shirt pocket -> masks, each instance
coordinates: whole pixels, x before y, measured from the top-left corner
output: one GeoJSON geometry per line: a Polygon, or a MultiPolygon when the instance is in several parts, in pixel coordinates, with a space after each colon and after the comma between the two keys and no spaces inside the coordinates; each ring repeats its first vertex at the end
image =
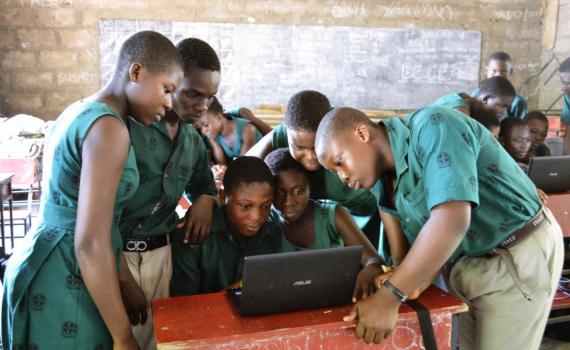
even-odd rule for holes
{"type": "Polygon", "coordinates": [[[403,193],[396,198],[396,204],[400,218],[401,223],[405,231],[412,233],[416,236],[429,217],[429,213],[427,207],[426,197],[423,178],[416,185],[403,189],[403,193]]]}

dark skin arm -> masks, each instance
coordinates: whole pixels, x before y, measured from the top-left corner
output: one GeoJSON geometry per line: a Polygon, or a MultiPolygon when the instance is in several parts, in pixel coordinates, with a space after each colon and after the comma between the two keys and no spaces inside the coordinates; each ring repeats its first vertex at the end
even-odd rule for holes
{"type": "Polygon", "coordinates": [[[274,130],[267,134],[250,149],[246,154],[248,156],[253,156],[262,159],[264,159],[273,149],[272,143],[274,130]]]}
{"type": "Polygon", "coordinates": [[[248,125],[245,125],[242,131],[242,143],[240,151],[240,156],[242,156],[246,154],[255,144],[255,129],[254,125],[250,124],[246,124],[248,125]]]}
{"type": "Polygon", "coordinates": [[[240,116],[248,120],[253,124],[255,128],[260,131],[262,135],[266,135],[267,134],[273,130],[267,123],[260,119],[255,116],[252,111],[247,108],[242,107],[239,111],[240,116]]]}
{"type": "Polygon", "coordinates": [[[82,148],[82,163],[74,244],[75,252],[84,283],[113,339],[116,348],[129,349],[138,349],[121,296],[115,258],[111,243],[111,232],[114,204],[119,182],[129,150],[129,135],[125,125],[114,117],[104,117],[95,122],[85,139],[82,148]]]}
{"type": "MultiPolygon", "coordinates": [[[[432,209],[429,218],[422,228],[416,240],[405,259],[390,278],[390,282],[400,290],[408,295],[427,283],[431,282],[431,278],[436,275],[461,242],[470,224],[471,210],[471,203],[462,201],[440,204],[432,209]]],[[[368,343],[379,343],[389,336],[392,332],[398,319],[399,301],[387,288],[381,288],[374,295],[357,303],[349,314],[345,317],[345,321],[352,321],[358,318],[356,334],[359,338],[363,338],[368,343]]]]}
{"type": "Polygon", "coordinates": [[[214,208],[219,204],[217,196],[203,194],[197,198],[187,212],[183,221],[178,226],[179,228],[184,227],[184,234],[183,243],[185,244],[189,243],[193,245],[198,245],[202,243],[211,231],[211,226],[214,208]]]}
{"type": "Polygon", "coordinates": [[[371,264],[364,266],[370,258],[379,258],[377,252],[361,230],[356,224],[346,209],[338,204],[335,210],[336,217],[335,219],[336,227],[346,246],[362,245],[364,247],[361,262],[364,267],[360,272],[358,276],[353,294],[353,301],[366,298],[370,295],[374,288],[374,278],[379,275],[382,271],[379,264],[371,264]]]}

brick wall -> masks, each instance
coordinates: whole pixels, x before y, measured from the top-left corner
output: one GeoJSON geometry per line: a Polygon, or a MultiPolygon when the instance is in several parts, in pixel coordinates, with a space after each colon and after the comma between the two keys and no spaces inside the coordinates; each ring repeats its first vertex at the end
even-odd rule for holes
{"type": "MultiPolygon", "coordinates": [[[[68,103],[99,89],[98,20],[102,18],[251,23],[401,27],[412,26],[437,29],[477,30],[483,33],[483,57],[499,49],[509,52],[515,60],[515,74],[512,80],[517,87],[540,68],[541,56],[542,0],[482,0],[474,1],[452,0],[430,0],[426,1],[406,0],[359,1],[349,0],[232,0],[36,0],[0,0],[0,114],[28,113],[46,119],[54,119],[68,103]]],[[[530,100],[531,105],[538,105],[538,96],[530,100]]],[[[537,82],[524,88],[534,90],[537,82]]],[[[561,0],[566,9],[570,0],[561,0]]]]}

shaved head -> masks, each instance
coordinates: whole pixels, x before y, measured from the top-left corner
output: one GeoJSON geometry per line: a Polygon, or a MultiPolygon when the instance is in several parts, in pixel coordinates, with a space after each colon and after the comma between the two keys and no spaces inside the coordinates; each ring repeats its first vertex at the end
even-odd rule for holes
{"type": "Polygon", "coordinates": [[[347,133],[347,132],[354,131],[357,126],[363,124],[374,127],[375,125],[364,113],[356,109],[348,107],[342,107],[338,108],[334,108],[324,116],[317,130],[315,142],[315,149],[318,155],[323,152],[327,145],[331,140],[347,133]]]}

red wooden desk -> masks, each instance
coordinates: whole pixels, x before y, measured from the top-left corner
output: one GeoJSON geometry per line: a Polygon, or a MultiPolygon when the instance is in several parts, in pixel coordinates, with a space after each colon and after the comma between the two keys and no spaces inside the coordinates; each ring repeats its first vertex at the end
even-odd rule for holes
{"type": "Polygon", "coordinates": [[[549,193],[546,205],[551,211],[557,220],[561,227],[565,237],[570,237],[570,190],[569,192],[550,194],[549,193]]]}
{"type": "MultiPolygon", "coordinates": [[[[350,305],[332,308],[303,311],[256,317],[240,317],[225,292],[193,296],[161,299],[152,302],[155,331],[159,349],[340,349],[416,349],[423,348],[420,329],[416,314],[409,306],[403,305],[400,310],[400,318],[392,336],[380,345],[368,345],[354,335],[355,323],[346,323],[341,320],[351,309],[350,305]]],[[[451,337],[452,314],[468,311],[467,306],[458,299],[433,286],[424,292],[419,301],[430,310],[439,349],[450,349],[451,337]]]]}

